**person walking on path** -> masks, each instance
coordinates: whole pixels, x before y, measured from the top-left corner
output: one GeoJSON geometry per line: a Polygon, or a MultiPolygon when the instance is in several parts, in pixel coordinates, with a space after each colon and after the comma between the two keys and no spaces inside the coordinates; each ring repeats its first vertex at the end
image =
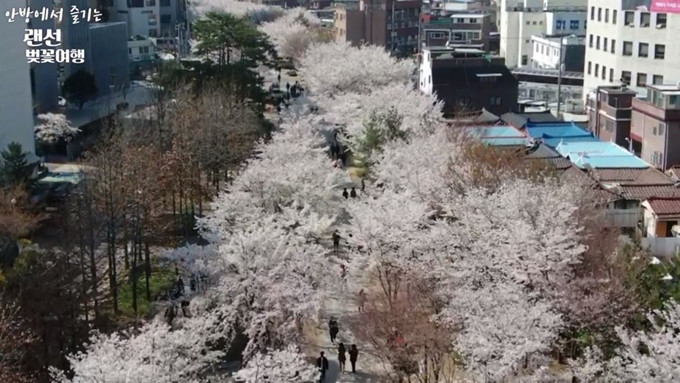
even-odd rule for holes
{"type": "Polygon", "coordinates": [[[357,197],[357,195],[356,191],[354,187],[353,186],[350,193],[350,197],[355,198],[357,197]]]}
{"type": "Polygon", "coordinates": [[[356,345],[354,344],[353,343],[349,352],[351,365],[352,369],[352,373],[356,373],[356,363],[358,358],[358,354],[359,352],[356,345]]]}
{"type": "Polygon", "coordinates": [[[343,343],[339,343],[338,350],[338,360],[341,372],[345,372],[346,356],[346,351],[345,347],[343,343]]]}
{"type": "Polygon", "coordinates": [[[329,321],[329,331],[330,339],[333,344],[335,344],[335,341],[339,332],[339,327],[336,319],[332,317],[329,321]]]}
{"type": "Polygon", "coordinates": [[[320,356],[317,360],[317,367],[319,368],[321,375],[321,380],[322,382],[325,378],[326,372],[329,368],[329,364],[327,359],[325,356],[323,350],[320,354],[320,356]]]}
{"type": "Polygon", "coordinates": [[[342,195],[345,199],[348,199],[349,197],[349,195],[346,188],[344,188],[342,195]]]}
{"type": "Polygon", "coordinates": [[[339,251],[340,241],[340,237],[337,231],[336,230],[333,234],[333,243],[334,251],[337,252],[339,251]]]}
{"type": "Polygon", "coordinates": [[[277,82],[280,83],[281,81],[281,75],[280,70],[279,68],[279,72],[277,76],[277,82]]]}
{"type": "Polygon", "coordinates": [[[358,311],[360,312],[364,312],[364,307],[366,300],[366,295],[363,288],[359,291],[358,296],[358,311]]]}

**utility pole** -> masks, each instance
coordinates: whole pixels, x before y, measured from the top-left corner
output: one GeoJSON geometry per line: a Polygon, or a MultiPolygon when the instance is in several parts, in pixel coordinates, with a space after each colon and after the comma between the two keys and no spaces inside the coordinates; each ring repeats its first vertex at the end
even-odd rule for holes
{"type": "Polygon", "coordinates": [[[562,76],[563,68],[562,70],[563,63],[562,65],[563,55],[563,41],[565,37],[563,33],[559,37],[560,44],[559,49],[558,72],[557,95],[557,113],[556,111],[557,118],[560,118],[561,104],[561,94],[562,76]]]}
{"type": "Polygon", "coordinates": [[[391,34],[390,39],[391,37],[391,54],[393,55],[395,51],[394,47],[396,34],[395,29],[395,13],[396,15],[395,8],[395,1],[397,0],[391,0],[392,12],[392,18],[390,34],[391,34]]]}

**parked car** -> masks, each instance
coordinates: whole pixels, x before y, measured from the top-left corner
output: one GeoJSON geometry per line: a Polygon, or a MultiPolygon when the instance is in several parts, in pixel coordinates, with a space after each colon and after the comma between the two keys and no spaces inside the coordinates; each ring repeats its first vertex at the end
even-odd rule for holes
{"type": "Polygon", "coordinates": [[[287,72],[288,76],[295,77],[297,76],[297,72],[293,70],[291,70],[287,72]]]}

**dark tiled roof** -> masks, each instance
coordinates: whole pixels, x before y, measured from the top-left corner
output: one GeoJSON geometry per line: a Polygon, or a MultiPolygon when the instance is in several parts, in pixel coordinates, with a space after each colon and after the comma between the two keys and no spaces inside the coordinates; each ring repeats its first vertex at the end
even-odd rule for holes
{"type": "Polygon", "coordinates": [[[573,166],[573,163],[567,159],[563,157],[554,157],[550,158],[544,157],[525,157],[525,160],[540,161],[559,170],[565,170],[573,166]]]}
{"type": "Polygon", "coordinates": [[[482,109],[482,111],[480,115],[476,117],[473,121],[477,122],[494,123],[499,121],[500,120],[499,116],[497,116],[490,112],[485,109],[482,109]]]}
{"type": "Polygon", "coordinates": [[[666,198],[662,199],[650,199],[647,201],[653,212],[658,216],[673,216],[680,215],[680,198],[666,198]]]}
{"type": "Polygon", "coordinates": [[[604,188],[598,183],[591,178],[583,171],[570,163],[571,167],[565,168],[561,176],[562,181],[571,182],[580,182],[586,185],[590,185],[591,189],[596,193],[594,194],[602,200],[600,201],[614,201],[620,199],[620,197],[614,193],[604,188]]]}
{"type": "Polygon", "coordinates": [[[656,169],[651,167],[649,168],[600,168],[592,170],[591,175],[597,180],[601,182],[617,182],[625,184],[650,185],[655,185],[672,184],[675,182],[669,177],[656,169]]]}
{"type": "Polygon", "coordinates": [[[621,185],[616,188],[622,197],[629,200],[640,200],[640,201],[653,198],[680,198],[680,188],[673,185],[621,185]]]}
{"type": "Polygon", "coordinates": [[[671,176],[677,178],[675,179],[680,179],[680,167],[674,166],[673,167],[667,170],[667,174],[668,174],[671,176]]]}
{"type": "Polygon", "coordinates": [[[551,114],[549,110],[545,112],[527,113],[515,113],[511,112],[501,115],[501,120],[518,128],[524,128],[528,121],[535,122],[559,122],[560,120],[551,114]]]}

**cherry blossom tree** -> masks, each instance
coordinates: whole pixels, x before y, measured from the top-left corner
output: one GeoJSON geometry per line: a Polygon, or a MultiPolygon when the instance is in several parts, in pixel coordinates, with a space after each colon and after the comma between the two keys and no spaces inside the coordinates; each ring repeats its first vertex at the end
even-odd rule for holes
{"type": "Polygon", "coordinates": [[[37,140],[49,144],[55,143],[61,139],[68,141],[74,136],[80,132],[80,128],[73,127],[64,114],[46,113],[37,115],[39,124],[35,126],[35,135],[37,140]]]}
{"type": "Polygon", "coordinates": [[[248,2],[233,0],[197,0],[189,2],[189,13],[192,20],[196,20],[204,16],[210,12],[221,12],[230,13],[240,17],[244,16],[249,18],[257,24],[264,22],[272,21],[285,14],[285,10],[279,7],[269,6],[248,2]]]}
{"type": "Polygon", "coordinates": [[[334,43],[313,44],[301,61],[300,72],[314,94],[330,96],[350,92],[363,93],[371,89],[395,83],[409,83],[415,70],[414,62],[406,60],[396,60],[380,46],[368,46],[354,47],[349,43],[334,43]]]}
{"type": "Polygon", "coordinates": [[[280,383],[291,383],[312,382],[317,378],[318,372],[311,364],[306,361],[304,355],[300,353],[298,346],[290,345],[283,349],[270,351],[266,353],[259,353],[252,358],[245,367],[235,374],[236,379],[245,383],[275,382],[280,383]]]}
{"type": "Polygon", "coordinates": [[[140,330],[117,333],[110,335],[95,334],[87,348],[87,352],[73,355],[68,358],[74,374],[73,379],[67,379],[61,371],[52,370],[54,381],[61,383],[91,383],[100,382],[125,383],[148,382],[169,383],[197,379],[223,355],[223,350],[213,349],[209,344],[223,338],[218,317],[212,314],[204,313],[192,318],[185,318],[179,328],[172,328],[160,320],[156,320],[143,326],[140,330]]]}

